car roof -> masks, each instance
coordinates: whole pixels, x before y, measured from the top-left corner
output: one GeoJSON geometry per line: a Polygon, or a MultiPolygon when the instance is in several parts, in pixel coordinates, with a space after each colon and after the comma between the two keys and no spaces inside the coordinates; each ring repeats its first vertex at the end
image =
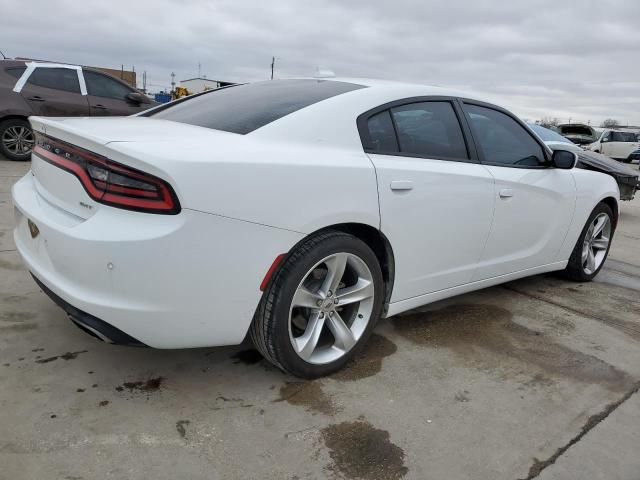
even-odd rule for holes
{"type": "Polygon", "coordinates": [[[399,93],[404,90],[411,96],[448,96],[477,99],[475,94],[454,89],[433,85],[382,79],[359,77],[332,77],[328,78],[320,77],[299,77],[299,78],[330,81],[336,81],[361,85],[376,90],[391,90],[395,93],[399,93]],[[418,95],[414,92],[420,92],[418,95]]]}

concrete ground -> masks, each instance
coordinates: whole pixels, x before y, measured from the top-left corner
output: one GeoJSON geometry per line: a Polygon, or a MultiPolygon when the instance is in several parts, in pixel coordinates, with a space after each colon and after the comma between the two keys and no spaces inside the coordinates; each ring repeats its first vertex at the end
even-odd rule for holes
{"type": "Polygon", "coordinates": [[[348,369],[331,378],[303,383],[272,368],[247,346],[171,351],[106,346],[83,333],[38,289],[22,265],[12,240],[13,211],[9,188],[30,166],[0,160],[0,479],[319,479],[324,478],[367,479],[640,479],[640,449],[640,200],[624,203],[611,254],[596,283],[569,283],[550,275],[537,276],[451,299],[381,322],[365,353],[348,369]]]}

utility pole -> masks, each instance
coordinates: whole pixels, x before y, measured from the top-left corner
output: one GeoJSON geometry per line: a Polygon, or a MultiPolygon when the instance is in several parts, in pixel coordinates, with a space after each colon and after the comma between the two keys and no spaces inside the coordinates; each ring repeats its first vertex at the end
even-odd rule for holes
{"type": "Polygon", "coordinates": [[[275,56],[272,56],[271,71],[271,80],[273,80],[274,76],[274,70],[275,60],[275,56]]]}
{"type": "Polygon", "coordinates": [[[201,64],[202,63],[198,62],[198,78],[201,78],[201,64]]]}
{"type": "Polygon", "coordinates": [[[147,81],[147,74],[146,70],[144,71],[143,72],[143,92],[146,93],[147,93],[147,87],[146,89],[147,81]]]}

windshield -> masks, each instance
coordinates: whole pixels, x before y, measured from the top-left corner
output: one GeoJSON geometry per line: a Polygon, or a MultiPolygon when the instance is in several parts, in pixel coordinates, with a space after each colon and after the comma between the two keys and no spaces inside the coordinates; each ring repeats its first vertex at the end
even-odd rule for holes
{"type": "Polygon", "coordinates": [[[572,142],[558,133],[536,124],[527,124],[538,136],[543,142],[558,142],[570,144],[574,145],[572,142]]]}
{"type": "Polygon", "coordinates": [[[224,88],[205,93],[156,111],[150,111],[147,116],[241,134],[246,134],[305,107],[337,95],[365,87],[357,84],[335,81],[307,79],[287,80],[266,81],[224,88]]]}

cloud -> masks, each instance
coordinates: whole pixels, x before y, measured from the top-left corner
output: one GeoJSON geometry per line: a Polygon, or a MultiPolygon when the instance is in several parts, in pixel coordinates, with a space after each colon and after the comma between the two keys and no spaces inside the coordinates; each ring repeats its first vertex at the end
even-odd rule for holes
{"type": "Polygon", "coordinates": [[[440,85],[482,92],[524,117],[557,116],[564,120],[599,122],[609,116],[624,122],[640,124],[640,63],[637,56],[640,49],[640,3],[636,0],[561,2],[554,0],[505,1],[459,0],[439,1],[321,0],[306,2],[291,0],[250,1],[236,0],[155,0],[151,2],[48,0],[0,0],[0,49],[10,56],[24,56],[107,67],[134,66],[138,72],[146,70],[152,91],[169,86],[172,70],[178,79],[197,76],[199,61],[207,77],[231,81],[252,81],[269,78],[271,55],[276,55],[276,74],[281,77],[311,74],[319,64],[343,76],[368,76],[440,85]]]}

